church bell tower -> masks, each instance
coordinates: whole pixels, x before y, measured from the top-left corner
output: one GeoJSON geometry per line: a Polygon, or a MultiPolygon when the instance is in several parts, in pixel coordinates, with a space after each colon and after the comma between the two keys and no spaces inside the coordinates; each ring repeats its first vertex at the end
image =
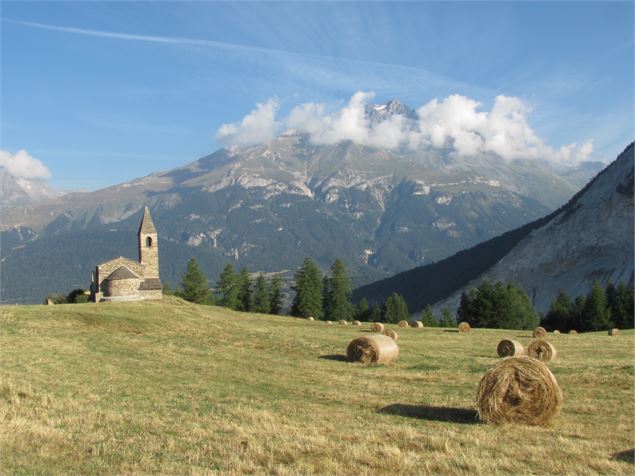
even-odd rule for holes
{"type": "Polygon", "coordinates": [[[159,278],[159,265],[158,242],[157,232],[148,208],[146,205],[138,232],[139,262],[144,265],[145,270],[145,274],[144,278],[159,278]]]}

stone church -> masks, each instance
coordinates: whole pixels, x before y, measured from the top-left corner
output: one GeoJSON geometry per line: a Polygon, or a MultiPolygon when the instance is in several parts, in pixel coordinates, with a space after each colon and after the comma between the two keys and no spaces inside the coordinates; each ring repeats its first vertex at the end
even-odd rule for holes
{"type": "Polygon", "coordinates": [[[92,277],[91,288],[91,297],[94,302],[107,301],[118,301],[149,300],[162,299],[162,286],[159,275],[159,261],[157,232],[148,208],[145,207],[137,236],[139,257],[137,261],[122,256],[97,265],[92,277]]]}

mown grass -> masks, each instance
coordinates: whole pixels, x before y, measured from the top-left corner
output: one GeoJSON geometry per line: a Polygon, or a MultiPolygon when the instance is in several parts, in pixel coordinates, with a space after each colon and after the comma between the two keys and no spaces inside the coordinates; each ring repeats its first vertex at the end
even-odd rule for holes
{"type": "Polygon", "coordinates": [[[633,331],[612,338],[603,333],[549,336],[559,353],[551,368],[566,396],[563,410],[553,426],[546,428],[509,425],[496,428],[475,421],[474,396],[482,373],[497,362],[496,345],[501,338],[513,337],[527,345],[531,333],[522,331],[478,330],[463,336],[449,329],[397,329],[401,354],[398,364],[384,367],[353,364],[341,360],[349,341],[369,330],[290,318],[241,314],[218,308],[197,306],[171,298],[162,302],[9,307],[0,308],[0,474],[188,473],[309,474],[632,474],[634,386],[633,365],[633,331]]]}

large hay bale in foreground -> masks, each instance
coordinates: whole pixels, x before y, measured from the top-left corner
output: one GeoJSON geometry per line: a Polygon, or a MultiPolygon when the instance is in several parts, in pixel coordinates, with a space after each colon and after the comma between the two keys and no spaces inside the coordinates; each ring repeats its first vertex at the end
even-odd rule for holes
{"type": "Polygon", "coordinates": [[[345,320],[339,320],[339,324],[342,325],[348,325],[348,322],[345,320]]]}
{"type": "Polygon", "coordinates": [[[397,343],[392,338],[385,335],[376,335],[366,336],[357,338],[350,342],[347,348],[347,355],[350,361],[354,362],[384,364],[390,363],[398,359],[399,349],[397,343]]]}
{"type": "Polygon", "coordinates": [[[376,332],[383,332],[384,328],[384,326],[382,323],[376,322],[374,323],[373,323],[371,327],[371,331],[376,332]]]}
{"type": "Polygon", "coordinates": [[[553,360],[557,357],[557,352],[554,346],[550,342],[540,339],[536,339],[530,343],[527,349],[527,354],[528,356],[544,362],[549,362],[553,360]]]}
{"type": "Polygon", "coordinates": [[[384,329],[383,335],[385,335],[391,338],[396,341],[397,339],[398,341],[398,335],[395,330],[390,329],[386,329],[385,331],[384,329]]]}
{"type": "Polygon", "coordinates": [[[405,328],[409,327],[409,325],[408,321],[404,320],[402,320],[398,322],[399,327],[405,328]]]}
{"type": "Polygon", "coordinates": [[[458,329],[459,333],[469,333],[471,329],[471,326],[466,322],[462,322],[458,325],[458,329]]]}
{"type": "Polygon", "coordinates": [[[530,357],[507,357],[487,372],[480,381],[477,393],[476,402],[479,417],[484,422],[493,424],[510,423],[518,423],[530,425],[548,425],[557,414],[562,404],[563,398],[562,393],[555,378],[548,368],[544,363],[530,357]]]}
{"type": "Polygon", "coordinates": [[[521,343],[515,340],[509,339],[504,339],[499,342],[497,348],[497,352],[500,357],[520,356],[524,354],[524,349],[521,343]]]}
{"type": "Polygon", "coordinates": [[[424,324],[420,321],[416,320],[418,321],[413,321],[411,325],[414,328],[424,328],[424,324]]]}
{"type": "Polygon", "coordinates": [[[608,335],[611,336],[616,336],[620,335],[620,330],[617,328],[613,328],[608,331],[608,335]]]}
{"type": "Polygon", "coordinates": [[[355,326],[361,326],[361,322],[358,320],[354,320],[353,322],[352,320],[352,325],[355,326]]]}
{"type": "Polygon", "coordinates": [[[532,337],[537,338],[544,338],[547,336],[547,332],[545,328],[540,326],[533,331],[532,337]]]}

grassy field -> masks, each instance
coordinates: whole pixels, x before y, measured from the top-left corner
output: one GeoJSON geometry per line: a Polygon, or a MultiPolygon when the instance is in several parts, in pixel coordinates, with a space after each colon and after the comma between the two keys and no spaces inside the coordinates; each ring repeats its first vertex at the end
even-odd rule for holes
{"type": "Polygon", "coordinates": [[[308,474],[633,474],[634,422],[634,332],[611,338],[604,333],[549,336],[558,351],[558,360],[550,365],[564,393],[564,408],[552,427],[490,426],[476,422],[474,407],[476,388],[483,373],[499,361],[495,351],[499,340],[508,336],[529,344],[529,331],[476,330],[465,336],[448,329],[398,329],[401,355],[397,364],[384,367],[348,363],[342,359],[348,342],[368,331],[369,325],[359,328],[288,318],[234,313],[220,308],[196,306],[170,297],[162,302],[9,307],[0,309],[0,474],[189,473],[308,474]]]}

